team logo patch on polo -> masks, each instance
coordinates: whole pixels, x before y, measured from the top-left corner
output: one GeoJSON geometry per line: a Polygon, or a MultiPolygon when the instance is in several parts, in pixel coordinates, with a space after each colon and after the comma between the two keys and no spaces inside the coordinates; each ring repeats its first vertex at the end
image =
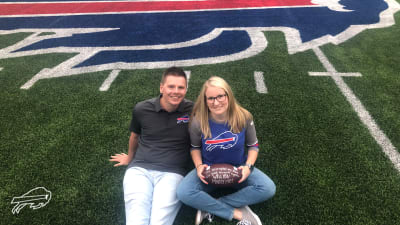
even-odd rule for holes
{"type": "Polygon", "coordinates": [[[189,117],[190,116],[186,115],[185,116],[177,118],[177,124],[182,123],[188,123],[189,121],[189,117]]]}

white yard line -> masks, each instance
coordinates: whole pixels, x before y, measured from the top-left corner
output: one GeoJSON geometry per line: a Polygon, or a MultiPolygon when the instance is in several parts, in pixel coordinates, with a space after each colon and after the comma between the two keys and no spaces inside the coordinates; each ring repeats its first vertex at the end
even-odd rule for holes
{"type": "MultiPolygon", "coordinates": [[[[338,76],[338,73],[334,67],[329,61],[322,51],[318,47],[313,49],[313,50],[323,65],[327,72],[331,74],[331,78],[333,79],[337,86],[356,112],[358,116],[362,122],[368,129],[371,135],[379,145],[383,151],[393,164],[399,173],[400,171],[400,154],[391,142],[389,138],[385,134],[379,127],[370,114],[365,108],[361,102],[352,91],[347,84],[343,80],[342,76],[338,76]]],[[[314,72],[310,72],[310,76],[311,74],[314,72]]],[[[349,74],[354,74],[353,72],[349,74]]]]}
{"type": "Polygon", "coordinates": [[[101,91],[108,91],[113,81],[116,79],[120,72],[120,70],[113,70],[107,78],[103,83],[101,87],[98,89],[101,91]]]}
{"type": "Polygon", "coordinates": [[[186,73],[187,79],[187,89],[189,89],[189,82],[191,75],[191,71],[183,71],[186,73]]]}
{"type": "Polygon", "coordinates": [[[268,93],[268,91],[264,81],[264,73],[262,72],[256,71],[254,72],[254,76],[256,87],[256,89],[258,93],[264,94],[268,93]]]}

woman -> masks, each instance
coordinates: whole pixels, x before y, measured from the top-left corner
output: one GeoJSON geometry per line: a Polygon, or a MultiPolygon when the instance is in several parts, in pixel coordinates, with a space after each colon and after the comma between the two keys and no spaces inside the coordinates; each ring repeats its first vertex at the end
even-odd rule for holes
{"type": "Polygon", "coordinates": [[[239,221],[239,224],[262,224],[257,215],[252,212],[248,205],[255,204],[270,198],[275,194],[275,185],[269,177],[253,166],[256,161],[258,154],[258,143],[252,116],[248,111],[239,105],[233,95],[231,88],[223,78],[213,76],[205,82],[194,106],[191,121],[189,127],[191,142],[191,156],[196,168],[185,177],[178,187],[177,192],[178,198],[184,203],[198,210],[196,217],[196,225],[200,224],[205,217],[211,222],[210,216],[213,215],[229,220],[235,219],[239,221]],[[238,191],[217,199],[208,194],[218,188],[207,184],[202,173],[204,169],[210,165],[219,163],[227,163],[236,166],[242,170],[242,179],[236,184],[231,187],[238,191]],[[231,142],[225,145],[220,143],[214,146],[208,140],[231,138],[232,136],[237,137],[237,141],[233,143],[231,142]]]}

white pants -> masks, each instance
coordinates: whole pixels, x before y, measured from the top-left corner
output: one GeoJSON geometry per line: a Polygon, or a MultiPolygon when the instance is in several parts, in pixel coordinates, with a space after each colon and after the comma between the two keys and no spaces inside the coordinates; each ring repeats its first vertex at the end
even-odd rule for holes
{"type": "Polygon", "coordinates": [[[126,219],[126,225],[172,225],[177,214],[182,204],[177,198],[176,191],[178,185],[183,178],[183,176],[175,173],[155,171],[137,167],[132,167],[126,170],[123,183],[126,219]]]}

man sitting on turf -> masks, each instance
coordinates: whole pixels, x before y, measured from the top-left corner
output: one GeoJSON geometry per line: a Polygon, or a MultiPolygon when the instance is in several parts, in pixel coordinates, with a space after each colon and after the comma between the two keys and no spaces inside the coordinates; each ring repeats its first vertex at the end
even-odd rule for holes
{"type": "Polygon", "coordinates": [[[192,102],[184,99],[187,89],[187,78],[183,70],[172,66],[164,72],[161,80],[159,97],[150,99],[137,103],[133,110],[130,128],[131,133],[129,141],[128,155],[124,153],[112,155],[110,161],[119,162],[114,166],[128,165],[123,182],[126,219],[126,225],[171,225],[175,218],[181,206],[181,202],[177,199],[176,190],[178,185],[187,171],[187,166],[190,161],[189,151],[190,141],[188,130],[189,115],[193,106],[192,102]]]}

